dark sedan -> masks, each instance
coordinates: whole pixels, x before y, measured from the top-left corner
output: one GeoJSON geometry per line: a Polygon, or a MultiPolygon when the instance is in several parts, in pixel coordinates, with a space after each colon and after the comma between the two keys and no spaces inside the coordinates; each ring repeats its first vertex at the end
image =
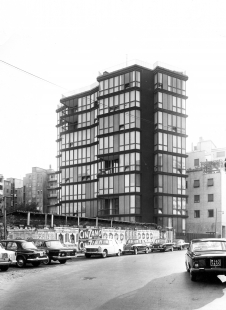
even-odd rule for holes
{"type": "Polygon", "coordinates": [[[147,254],[149,251],[149,250],[148,246],[144,243],[143,243],[138,239],[128,239],[126,243],[123,248],[122,254],[131,253],[136,255],[139,252],[143,252],[147,254]]]}
{"type": "Polygon", "coordinates": [[[74,248],[72,249],[63,245],[59,240],[48,240],[38,239],[34,239],[32,240],[37,248],[42,250],[46,252],[47,254],[47,259],[43,263],[47,265],[47,264],[51,264],[51,261],[58,261],[62,264],[65,264],[67,260],[68,260],[75,257],[76,250],[74,248]]]}
{"type": "Polygon", "coordinates": [[[45,261],[47,258],[46,252],[44,250],[40,250],[32,243],[34,242],[29,242],[25,240],[21,239],[19,240],[15,239],[10,239],[6,240],[1,240],[0,242],[7,251],[11,251],[16,253],[16,263],[19,268],[25,267],[26,263],[30,263],[34,266],[39,266],[41,262],[45,261]]]}
{"type": "Polygon", "coordinates": [[[154,243],[153,242],[151,250],[152,252],[157,251],[163,252],[168,251],[173,251],[173,244],[172,242],[168,242],[166,239],[162,238],[158,239],[156,239],[154,243]]]}
{"type": "Polygon", "coordinates": [[[187,271],[190,273],[190,277],[192,281],[196,281],[197,275],[226,275],[226,239],[218,238],[205,239],[193,239],[190,243],[185,256],[185,263],[187,271]]]}

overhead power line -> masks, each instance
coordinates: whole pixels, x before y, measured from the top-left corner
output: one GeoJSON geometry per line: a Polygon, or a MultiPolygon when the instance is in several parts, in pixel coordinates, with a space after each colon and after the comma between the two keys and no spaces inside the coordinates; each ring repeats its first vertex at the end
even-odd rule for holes
{"type": "Polygon", "coordinates": [[[17,67],[2,60],[0,60],[3,63],[16,69],[25,73],[41,80],[53,85],[63,89],[67,90],[69,90],[65,88],[54,83],[40,77],[36,75],[22,69],[17,67]]]}

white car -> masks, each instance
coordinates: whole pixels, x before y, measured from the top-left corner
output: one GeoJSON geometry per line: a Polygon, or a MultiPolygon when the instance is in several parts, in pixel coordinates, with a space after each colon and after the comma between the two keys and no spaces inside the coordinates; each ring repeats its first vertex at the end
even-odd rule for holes
{"type": "Polygon", "coordinates": [[[98,239],[93,241],[92,245],[86,245],[85,252],[85,256],[86,258],[90,258],[93,255],[97,256],[97,255],[102,257],[105,258],[109,255],[115,255],[120,256],[122,252],[123,245],[118,243],[114,240],[102,239],[98,239]]]}
{"type": "Polygon", "coordinates": [[[3,271],[7,271],[9,267],[12,263],[16,263],[16,256],[15,252],[11,251],[4,250],[6,249],[0,244],[0,270],[3,271]]]}

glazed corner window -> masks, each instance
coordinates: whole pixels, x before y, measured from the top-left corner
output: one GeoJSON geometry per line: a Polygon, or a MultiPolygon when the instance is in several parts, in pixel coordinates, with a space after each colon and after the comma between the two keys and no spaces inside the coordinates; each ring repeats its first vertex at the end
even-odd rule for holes
{"type": "Polygon", "coordinates": [[[214,185],[213,178],[209,179],[208,178],[207,185],[208,186],[213,186],[214,185]]]}
{"type": "Polygon", "coordinates": [[[212,194],[208,194],[208,202],[213,202],[214,200],[214,195],[212,194]]]}
{"type": "Polygon", "coordinates": [[[199,203],[200,201],[200,195],[194,195],[194,203],[199,203]]]}
{"type": "Polygon", "coordinates": [[[200,218],[200,210],[194,210],[194,218],[200,218]]]}
{"type": "Polygon", "coordinates": [[[200,181],[198,180],[194,180],[194,188],[200,187],[200,181]]]}
{"type": "Polygon", "coordinates": [[[199,166],[199,159],[194,159],[194,166],[197,167],[199,166]]]}
{"type": "Polygon", "coordinates": [[[208,210],[208,217],[214,217],[214,211],[215,210],[212,209],[208,210]]]}

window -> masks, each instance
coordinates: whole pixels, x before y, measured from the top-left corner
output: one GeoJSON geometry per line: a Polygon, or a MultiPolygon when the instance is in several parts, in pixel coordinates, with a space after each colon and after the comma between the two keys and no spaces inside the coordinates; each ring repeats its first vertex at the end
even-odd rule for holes
{"type": "Polygon", "coordinates": [[[194,210],[194,218],[200,218],[200,210],[194,210]]]}
{"type": "Polygon", "coordinates": [[[194,159],[194,166],[197,167],[199,166],[199,159],[194,159]]]}
{"type": "Polygon", "coordinates": [[[194,180],[194,188],[200,187],[200,181],[198,180],[194,180]]]}
{"type": "Polygon", "coordinates": [[[213,186],[214,185],[213,180],[213,178],[209,179],[208,178],[207,185],[208,186],[213,186]]]}
{"type": "Polygon", "coordinates": [[[213,202],[214,200],[214,195],[212,194],[208,194],[208,202],[213,202]]]}
{"type": "Polygon", "coordinates": [[[199,203],[200,201],[200,195],[194,195],[194,203],[199,203]]]}
{"type": "Polygon", "coordinates": [[[208,210],[208,217],[214,217],[214,211],[215,210],[212,209],[208,210]]]}

